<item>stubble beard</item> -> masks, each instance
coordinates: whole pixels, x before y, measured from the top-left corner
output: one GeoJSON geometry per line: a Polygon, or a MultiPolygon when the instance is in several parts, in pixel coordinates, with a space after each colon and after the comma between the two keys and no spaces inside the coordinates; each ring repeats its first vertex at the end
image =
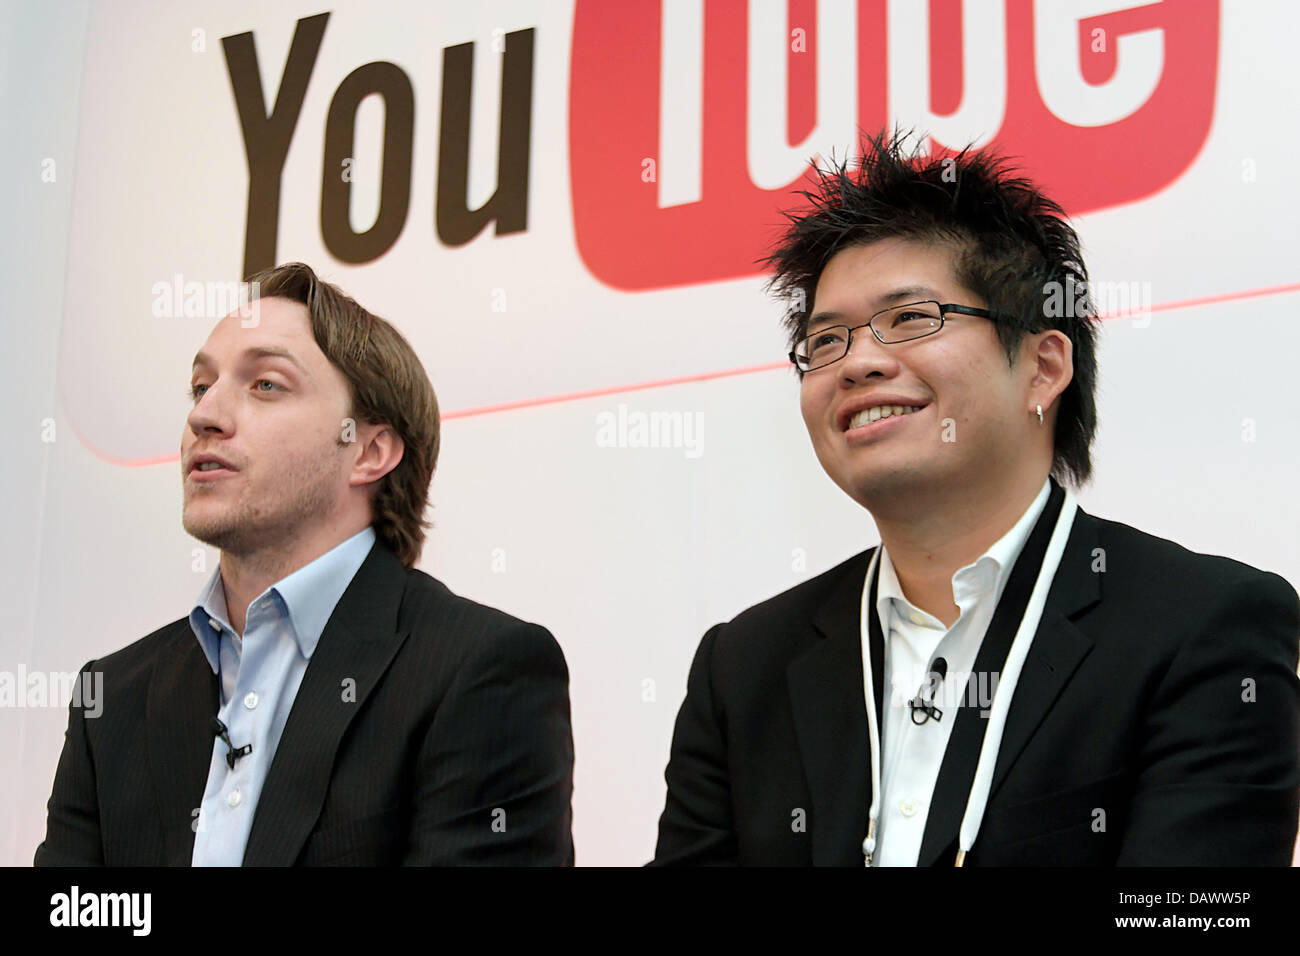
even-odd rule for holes
{"type": "Polygon", "coordinates": [[[261,489],[242,488],[237,500],[216,514],[200,517],[191,513],[190,503],[211,492],[204,489],[186,489],[181,523],[188,534],[232,557],[247,561],[288,553],[297,541],[326,520],[334,508],[338,491],[336,473],[338,447],[337,443],[312,456],[283,464],[281,470],[261,489]]]}

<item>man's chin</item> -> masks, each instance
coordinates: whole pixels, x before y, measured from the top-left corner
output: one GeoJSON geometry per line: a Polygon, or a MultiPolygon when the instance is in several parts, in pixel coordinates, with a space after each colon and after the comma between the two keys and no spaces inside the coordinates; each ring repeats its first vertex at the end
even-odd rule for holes
{"type": "Polygon", "coordinates": [[[890,507],[916,498],[923,484],[915,468],[910,467],[894,468],[886,467],[878,461],[873,468],[856,470],[845,476],[844,482],[837,482],[843,491],[856,502],[871,511],[874,507],[890,507]]]}
{"type": "Polygon", "coordinates": [[[242,545],[248,536],[248,530],[239,523],[226,516],[194,514],[188,507],[183,514],[182,525],[187,534],[204,543],[225,552],[238,553],[243,549],[242,545]]]}

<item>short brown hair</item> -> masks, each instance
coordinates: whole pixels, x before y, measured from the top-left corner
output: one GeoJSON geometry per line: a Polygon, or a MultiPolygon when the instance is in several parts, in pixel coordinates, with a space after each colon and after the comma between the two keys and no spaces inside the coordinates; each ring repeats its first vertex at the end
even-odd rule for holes
{"type": "Polygon", "coordinates": [[[410,569],[419,558],[428,523],[424,516],[431,480],[436,463],[440,439],[439,414],[434,391],[424,367],[406,339],[388,322],[373,314],[332,284],[321,280],[308,265],[293,261],[248,277],[257,298],[282,297],[306,306],[315,340],[327,359],[341,371],[351,385],[351,417],[371,423],[388,425],[400,436],[406,448],[397,466],[380,480],[372,502],[372,524],[379,539],[410,569]]]}

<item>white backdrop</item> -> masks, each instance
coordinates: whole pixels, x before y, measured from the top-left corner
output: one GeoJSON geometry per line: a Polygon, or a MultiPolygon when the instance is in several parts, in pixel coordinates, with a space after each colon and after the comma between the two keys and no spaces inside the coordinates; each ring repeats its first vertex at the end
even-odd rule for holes
{"type": "MultiPolygon", "coordinates": [[[[334,2],[284,167],[276,260],[301,259],[403,330],[423,357],[444,410],[443,449],[432,491],[434,528],[420,566],[460,593],[549,627],[569,659],[576,754],[574,829],[578,864],[640,864],[652,856],[672,726],[695,645],[708,627],[876,542],[872,521],[821,473],[799,419],[795,376],[784,367],[779,305],[764,297],[761,277],[721,262],[737,221],[714,217],[710,232],[686,229],[672,241],[699,249],[705,276],[656,269],[668,256],[653,235],[593,233],[588,214],[607,200],[574,184],[573,143],[627,163],[626,181],[656,192],[650,213],[713,198],[710,167],[692,173],[692,78],[706,73],[699,2],[665,0],[662,32],[633,36],[633,46],[667,50],[657,89],[665,102],[655,183],[612,128],[609,142],[580,138],[601,127],[570,92],[570,75],[599,73],[600,56],[574,47],[575,23],[601,5],[574,2],[372,3],[334,2]],[[348,265],[331,256],[321,235],[322,146],[328,105],[344,76],[372,60],[398,64],[415,90],[410,211],[393,247],[372,263],[348,265]],[[438,241],[434,221],[443,48],[475,42],[469,206],[478,206],[494,191],[500,66],[493,37],[535,29],[527,230],[450,247],[438,241]],[[693,429],[677,448],[610,447],[601,424],[639,413],[680,413],[693,429]],[[643,251],[624,260],[641,284],[610,266],[609,248],[643,251]]],[[[182,532],[177,461],[190,359],[218,316],[156,316],[156,283],[236,281],[243,265],[247,178],[244,147],[220,38],[252,31],[267,99],[277,91],[297,19],[325,12],[311,3],[5,3],[3,7],[4,228],[2,381],[9,425],[1,487],[6,533],[0,556],[0,673],[66,673],[186,613],[216,557],[182,532]]],[[[1213,97],[1141,121],[1122,160],[1137,173],[1160,161],[1162,143],[1203,122],[1205,141],[1148,194],[1074,209],[1093,279],[1149,291],[1152,313],[1103,323],[1095,481],[1078,496],[1085,510],[1300,580],[1294,357],[1300,349],[1296,87],[1290,38],[1300,34],[1297,5],[1226,0],[1201,32],[1213,39],[1213,97]]],[[[883,119],[945,131],[947,146],[978,136],[998,144],[997,67],[972,61],[963,113],[932,117],[903,67],[927,49],[921,5],[878,2],[820,5],[822,108],[813,136],[780,149],[753,145],[736,175],[772,189],[792,161],[850,146],[854,114],[833,83],[853,52],[844,25],[881,29],[893,87],[883,119]]],[[[1030,73],[1069,126],[1106,128],[1141,114],[1148,88],[1182,53],[1159,26],[1133,33],[1143,16],[1172,25],[1216,6],[1062,1],[1034,11],[1063,23],[1111,12],[1118,67],[1105,83],[1066,57],[1028,63],[1015,43],[1004,54],[1014,77],[1030,73]]],[[[40,838],[67,710],[21,696],[0,709],[0,863],[27,865],[40,838]]],[[[779,75],[785,38],[812,3],[779,4],[750,3],[751,93],[779,75]]],[[[384,110],[371,99],[357,112],[352,224],[362,229],[376,217],[384,110]]],[[[1116,157],[1108,153],[1027,171],[1078,196],[1106,193],[1116,157]]],[[[1003,5],[970,2],[963,20],[978,32],[1003,5]]],[[[754,235],[777,224],[775,191],[768,211],[739,223],[754,235]]],[[[750,132],[782,126],[749,112],[750,132]]],[[[1032,5],[1013,1],[1006,10],[1024,19],[1032,5]]]]}

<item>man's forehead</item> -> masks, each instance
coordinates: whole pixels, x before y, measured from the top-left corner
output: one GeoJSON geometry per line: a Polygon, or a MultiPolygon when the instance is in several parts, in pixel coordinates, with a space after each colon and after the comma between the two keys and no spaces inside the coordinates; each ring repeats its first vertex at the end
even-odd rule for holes
{"type": "Polygon", "coordinates": [[[840,250],[829,262],[819,278],[816,289],[815,311],[872,308],[876,310],[899,304],[930,299],[945,300],[955,292],[957,284],[953,268],[953,251],[941,245],[897,238],[889,238],[840,250]]]}
{"type": "Polygon", "coordinates": [[[194,361],[199,365],[201,359],[210,361],[222,354],[272,358],[278,355],[296,360],[303,365],[312,362],[317,355],[324,359],[315,341],[306,307],[298,303],[282,299],[262,299],[229,314],[218,322],[194,361]]]}
{"type": "Polygon", "coordinates": [[[245,329],[255,329],[263,326],[303,332],[310,334],[310,319],[307,307],[302,303],[279,296],[270,296],[253,300],[225,316],[218,325],[232,322],[245,329]]]}
{"type": "Polygon", "coordinates": [[[838,281],[850,280],[856,284],[901,287],[905,285],[944,285],[954,277],[957,252],[944,244],[897,238],[888,238],[865,244],[850,246],[837,252],[828,262],[821,275],[821,281],[831,277],[838,281]]]}

